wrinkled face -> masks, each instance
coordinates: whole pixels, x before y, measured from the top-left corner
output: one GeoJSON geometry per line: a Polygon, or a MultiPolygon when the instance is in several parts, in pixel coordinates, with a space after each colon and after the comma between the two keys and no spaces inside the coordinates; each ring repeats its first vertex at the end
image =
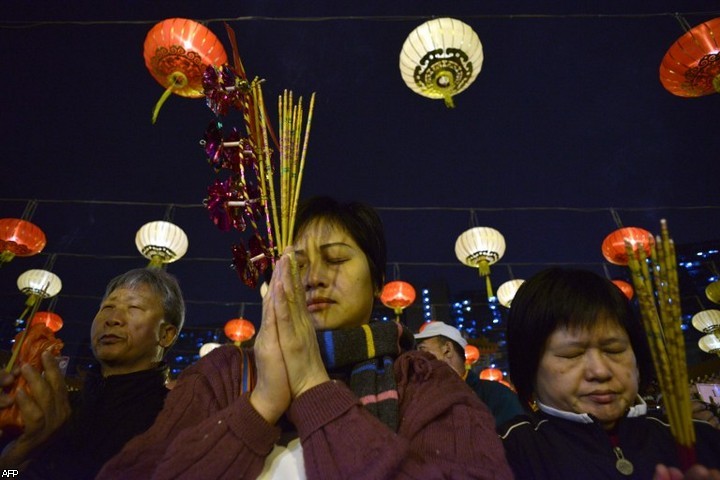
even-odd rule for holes
{"type": "Polygon", "coordinates": [[[311,222],[303,228],[294,243],[301,280],[305,289],[307,306],[314,323],[317,330],[355,327],[369,322],[374,302],[374,289],[367,257],[346,229],[321,219],[311,222]]]}
{"type": "Polygon", "coordinates": [[[605,429],[611,429],[634,402],[637,396],[639,375],[635,356],[628,336],[624,329],[611,318],[600,316],[599,320],[591,330],[576,330],[558,329],[548,339],[540,361],[536,379],[535,393],[539,401],[554,408],[575,413],[587,413],[595,416],[605,429]]]}
{"type": "Polygon", "coordinates": [[[91,332],[92,349],[96,359],[100,362],[104,375],[131,373],[151,368],[162,359],[163,348],[171,345],[178,331],[175,327],[163,321],[164,311],[161,298],[147,286],[142,284],[131,288],[120,287],[113,291],[102,303],[92,323],[91,332]]]}

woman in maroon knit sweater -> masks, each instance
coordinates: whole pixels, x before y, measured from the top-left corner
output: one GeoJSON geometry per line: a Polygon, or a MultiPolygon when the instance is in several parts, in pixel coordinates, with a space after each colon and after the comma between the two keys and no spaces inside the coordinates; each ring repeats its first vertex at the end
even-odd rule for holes
{"type": "Polygon", "coordinates": [[[383,227],[374,209],[357,203],[342,204],[324,196],[305,202],[297,214],[295,242],[277,262],[263,306],[263,320],[252,351],[229,346],[217,349],[183,372],[152,428],[126,445],[122,452],[105,466],[98,478],[153,478],[172,479],[269,478],[366,479],[512,478],[491,414],[449,366],[426,353],[411,351],[413,336],[395,322],[370,322],[373,302],[383,286],[386,255],[383,227]]]}

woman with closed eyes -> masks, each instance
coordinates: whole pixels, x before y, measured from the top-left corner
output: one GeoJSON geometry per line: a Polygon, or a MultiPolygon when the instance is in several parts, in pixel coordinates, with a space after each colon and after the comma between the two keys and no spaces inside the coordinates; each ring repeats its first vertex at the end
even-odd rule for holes
{"type": "Polygon", "coordinates": [[[360,203],[340,203],[325,196],[304,201],[296,216],[294,242],[277,261],[263,305],[262,323],[252,350],[228,346],[213,351],[182,373],[154,427],[133,441],[105,467],[99,478],[314,478],[318,479],[471,478],[512,478],[491,414],[448,365],[425,353],[413,351],[413,335],[400,324],[370,320],[374,303],[384,283],[386,248],[381,220],[373,209],[360,203]]]}

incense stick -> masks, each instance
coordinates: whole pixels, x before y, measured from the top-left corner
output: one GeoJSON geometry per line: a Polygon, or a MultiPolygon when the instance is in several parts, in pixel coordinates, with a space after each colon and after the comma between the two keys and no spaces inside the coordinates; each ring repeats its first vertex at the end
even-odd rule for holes
{"type": "Polygon", "coordinates": [[[692,422],[692,416],[684,339],[681,328],[681,314],[679,290],[674,244],[670,238],[666,222],[661,220],[661,236],[656,237],[656,245],[652,245],[649,265],[643,245],[638,245],[637,251],[633,251],[633,245],[626,240],[626,250],[629,260],[628,264],[639,303],[641,316],[648,340],[671,428],[671,432],[677,443],[683,468],[688,469],[694,462],[695,431],[692,422]]]}

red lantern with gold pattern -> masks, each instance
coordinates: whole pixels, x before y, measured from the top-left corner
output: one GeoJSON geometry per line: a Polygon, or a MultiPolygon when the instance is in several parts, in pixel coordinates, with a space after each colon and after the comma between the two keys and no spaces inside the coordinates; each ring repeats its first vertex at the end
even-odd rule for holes
{"type": "Polygon", "coordinates": [[[468,367],[472,365],[478,361],[480,357],[480,352],[478,348],[473,345],[467,344],[464,349],[465,351],[465,363],[468,367]]]}
{"type": "Polygon", "coordinates": [[[674,42],[663,57],[659,70],[660,81],[666,90],[675,95],[683,97],[696,97],[715,93],[720,91],[720,18],[714,18],[689,30],[674,42]]]}
{"type": "Polygon", "coordinates": [[[256,330],[252,322],[243,318],[235,318],[225,323],[224,330],[227,337],[237,344],[239,344],[250,339],[254,336],[256,330]]]}
{"type": "Polygon", "coordinates": [[[63,325],[63,321],[61,317],[57,314],[53,312],[47,311],[42,311],[36,313],[31,320],[30,325],[34,325],[39,323],[47,326],[51,330],[55,333],[61,329],[63,325]]]}
{"type": "Polygon", "coordinates": [[[16,256],[24,257],[34,255],[42,251],[46,244],[46,238],[44,232],[34,224],[25,220],[14,218],[2,218],[0,221],[0,265],[10,261],[16,256]]]}
{"type": "Polygon", "coordinates": [[[628,299],[628,301],[632,299],[634,294],[634,290],[632,286],[628,282],[618,279],[616,279],[611,282],[616,285],[628,299]]]}
{"type": "Polygon", "coordinates": [[[628,265],[629,260],[626,251],[625,241],[631,244],[633,251],[637,251],[638,245],[642,245],[647,257],[650,256],[652,246],[654,245],[655,241],[651,233],[639,227],[623,227],[611,233],[603,240],[601,248],[603,255],[608,262],[617,265],[628,265]]]}
{"type": "Polygon", "coordinates": [[[496,368],[486,368],[481,371],[479,375],[480,379],[494,381],[499,381],[503,379],[503,375],[502,371],[496,368]]]}
{"type": "Polygon", "coordinates": [[[402,281],[393,281],[384,285],[380,297],[381,302],[387,307],[393,309],[397,317],[397,321],[399,321],[399,317],[404,309],[413,303],[416,297],[415,289],[409,283],[402,281]]]}
{"type": "Polygon", "coordinates": [[[202,83],[203,75],[208,66],[218,66],[227,63],[227,55],[224,48],[218,39],[208,28],[192,20],[181,18],[170,18],[158,23],[148,32],[144,44],[144,57],[146,66],[152,75],[166,90],[156,106],[153,115],[153,124],[161,106],[171,93],[190,98],[200,98],[205,95],[202,83]]]}

